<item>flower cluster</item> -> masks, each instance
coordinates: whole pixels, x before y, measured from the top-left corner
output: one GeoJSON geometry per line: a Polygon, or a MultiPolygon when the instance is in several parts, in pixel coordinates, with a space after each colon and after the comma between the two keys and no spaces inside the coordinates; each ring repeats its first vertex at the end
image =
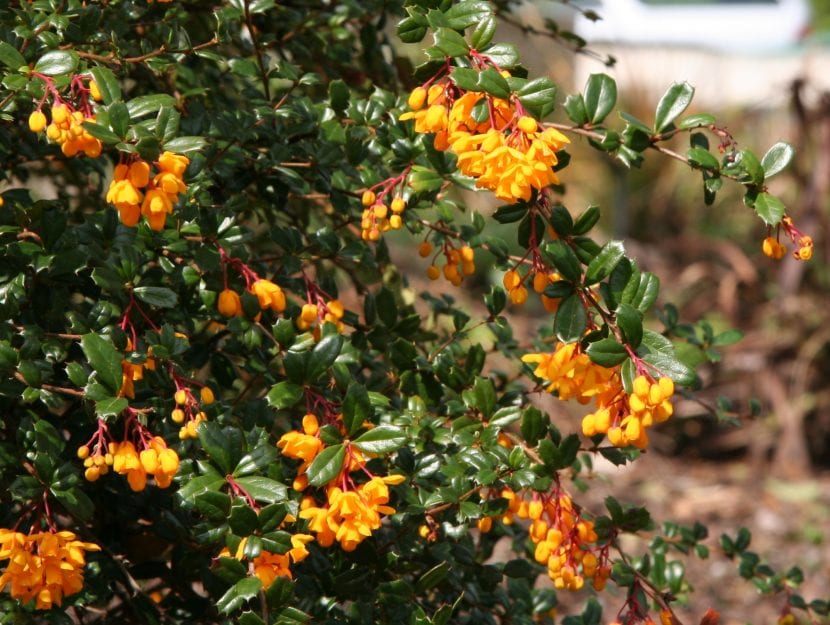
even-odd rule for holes
{"type": "MultiPolygon", "coordinates": [[[[207,416],[200,406],[193,393],[189,387],[179,387],[174,395],[176,406],[171,413],[171,418],[174,423],[182,424],[178,435],[181,440],[197,438],[197,430],[199,423],[207,420],[207,416]]],[[[213,392],[210,387],[202,386],[199,391],[201,406],[207,406],[213,403],[215,399],[213,392]]]]}
{"type": "MultiPolygon", "coordinates": [[[[443,274],[444,278],[455,286],[460,285],[464,277],[475,273],[475,250],[468,245],[463,245],[457,248],[453,246],[451,241],[446,240],[428,268],[427,275],[431,280],[436,280],[443,274]],[[442,253],[446,261],[442,270],[437,267],[437,259],[442,253]]],[[[428,241],[423,241],[419,248],[419,255],[426,257],[432,253],[432,244],[428,241]]]]}
{"type": "Polygon", "coordinates": [[[313,497],[305,497],[301,504],[300,517],[309,520],[309,530],[315,533],[315,539],[322,547],[327,547],[338,541],[343,551],[353,551],[367,537],[380,527],[382,514],[390,515],[395,513],[395,509],[387,505],[389,498],[388,485],[400,484],[406,478],[402,475],[381,476],[373,476],[366,482],[355,487],[350,485],[343,488],[331,483],[326,491],[327,503],[318,507],[313,497]]]}
{"type": "Polygon", "coordinates": [[[384,193],[377,194],[372,190],[367,190],[362,194],[361,201],[364,207],[361,218],[361,238],[366,241],[378,241],[382,233],[391,230],[397,230],[401,228],[403,223],[401,216],[406,207],[406,201],[400,196],[395,196],[387,207],[383,200],[384,193]]]}
{"type": "Polygon", "coordinates": [[[797,260],[801,260],[806,261],[812,259],[813,249],[813,241],[811,236],[805,234],[796,227],[791,217],[786,214],[782,219],[777,229],[777,233],[775,237],[769,235],[762,241],[762,250],[765,255],[778,261],[785,256],[787,252],[787,246],[779,240],[780,231],[783,230],[785,234],[797,248],[793,252],[793,257],[797,260]]]}
{"type": "Polygon", "coordinates": [[[280,314],[286,309],[286,297],[281,287],[270,280],[262,278],[240,259],[229,255],[221,246],[217,245],[224,274],[224,288],[219,294],[217,301],[217,310],[225,317],[241,316],[243,313],[242,302],[238,293],[229,287],[227,268],[232,268],[245,280],[246,290],[256,297],[261,310],[271,310],[280,314]]]}
{"type": "MultiPolygon", "coordinates": [[[[508,501],[508,507],[501,519],[504,524],[512,524],[516,518],[530,521],[529,536],[535,545],[534,557],[537,562],[547,566],[549,576],[557,589],[579,590],[583,587],[586,580],[591,580],[595,590],[603,590],[612,570],[608,564],[607,548],[593,548],[598,538],[592,521],[583,518],[569,496],[556,487],[552,493],[533,493],[529,501],[521,492],[517,493],[508,488],[503,489],[498,495],[508,501]]],[[[483,517],[478,524],[480,531],[487,532],[492,526],[492,517],[483,517]]]]}
{"type": "MultiPolygon", "coordinates": [[[[291,548],[285,553],[281,554],[264,551],[250,560],[254,575],[262,582],[263,587],[267,588],[279,577],[294,578],[290,569],[290,563],[299,563],[309,555],[306,544],[314,539],[310,534],[293,534],[291,538],[291,548]]],[[[243,538],[238,545],[233,557],[242,562],[245,558],[244,553],[248,538],[243,538]]],[[[230,550],[226,547],[219,553],[219,557],[230,557],[230,550]]]]}
{"type": "Polygon", "coordinates": [[[158,159],[154,176],[150,164],[137,158],[117,166],[105,199],[117,208],[121,222],[125,225],[134,227],[142,214],[147,220],[152,230],[159,231],[163,229],[167,215],[172,213],[174,205],[186,190],[183,175],[190,161],[186,156],[165,151],[158,159]]]}
{"type": "Polygon", "coordinates": [[[500,99],[481,92],[463,92],[448,77],[430,86],[419,86],[409,95],[408,104],[412,111],[402,114],[400,120],[414,119],[416,133],[435,133],[434,145],[437,150],[451,150],[458,155],[457,167],[463,174],[476,178],[476,186],[493,191],[498,198],[510,202],[530,200],[533,192],[560,183],[553,169],[558,163],[557,152],[570,142],[565,135],[552,128],[543,129],[534,118],[527,114],[517,98],[500,99]],[[488,115],[480,121],[474,112],[486,100],[488,115]]]}
{"type": "Polygon", "coordinates": [[[581,352],[577,343],[559,345],[551,354],[527,354],[521,358],[524,362],[537,364],[534,375],[549,382],[546,390],[556,393],[561,400],[575,399],[583,405],[595,399],[596,411],[583,417],[582,430],[584,435],[590,437],[600,434],[606,434],[610,442],[617,447],[634,446],[643,450],[648,444],[647,429],[654,424],[667,420],[673,413],[672,397],[674,393],[674,382],[668,377],[653,378],[640,362],[636,363],[639,375],[633,380],[631,395],[627,394],[622,386],[620,367],[608,368],[594,364],[585,353],[581,352]]]}
{"type": "Polygon", "coordinates": [[[71,157],[81,153],[93,158],[98,157],[102,151],[102,143],[88,132],[83,122],[96,122],[96,117],[91,107],[90,97],[96,100],[102,99],[96,81],[88,79],[88,85],[84,85],[85,77],[74,76],[70,84],[70,95],[67,100],[60,94],[50,77],[34,74],[45,82],[46,94],[37,109],[30,114],[28,120],[29,129],[36,134],[45,131],[49,140],[60,145],[64,156],[71,157]],[[50,94],[54,97],[51,109],[51,122],[43,111],[45,100],[50,94]]]}
{"type": "Polygon", "coordinates": [[[10,529],[0,529],[0,561],[8,560],[5,570],[0,575],[0,589],[8,588],[12,597],[26,603],[34,600],[36,609],[49,610],[53,605],[60,606],[64,597],[77,593],[82,589],[86,551],[100,551],[99,545],[76,540],[76,534],[70,531],[50,531],[25,534],[10,529]]]}
{"type": "Polygon", "coordinates": [[[325,323],[330,323],[334,325],[339,333],[343,333],[345,326],[342,320],[345,313],[345,310],[342,303],[336,299],[326,301],[322,298],[318,298],[318,303],[307,303],[302,306],[301,312],[296,321],[297,326],[301,331],[313,330],[314,334],[319,336],[319,326],[325,323]]]}
{"type": "Polygon", "coordinates": [[[125,475],[132,490],[136,492],[142,491],[146,486],[148,474],[154,476],[155,484],[160,488],[168,488],[179,467],[179,459],[175,450],[168,448],[164,440],[157,435],[147,440],[142,440],[140,452],[130,440],[110,443],[109,452],[113,457],[112,469],[119,474],[125,475]]]}

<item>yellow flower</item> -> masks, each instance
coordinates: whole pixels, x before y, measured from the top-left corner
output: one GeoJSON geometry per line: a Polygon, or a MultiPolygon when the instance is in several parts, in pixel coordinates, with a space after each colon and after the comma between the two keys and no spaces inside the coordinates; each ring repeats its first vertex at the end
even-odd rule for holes
{"type": "Polygon", "coordinates": [[[260,308],[264,310],[270,309],[276,312],[282,312],[285,310],[286,302],[285,296],[282,290],[279,286],[267,279],[258,279],[250,286],[250,292],[258,298],[260,308]]]}

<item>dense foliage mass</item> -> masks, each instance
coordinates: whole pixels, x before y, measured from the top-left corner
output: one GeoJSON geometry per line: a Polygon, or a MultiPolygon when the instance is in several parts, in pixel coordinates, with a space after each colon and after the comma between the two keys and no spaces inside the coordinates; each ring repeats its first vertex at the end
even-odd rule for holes
{"type": "MultiPolygon", "coordinates": [[[[579,504],[597,456],[618,465],[634,462],[649,445],[649,430],[673,415],[673,397],[699,384],[694,370],[675,355],[677,341],[693,342],[712,358],[739,334],[680,324],[672,306],[661,308],[662,329],[644,325],[659,296],[659,277],[639,267],[620,241],[596,242],[591,233],[601,214],[595,205],[570,211],[563,202],[571,141],[587,141],[608,157],[636,167],[647,153],[682,160],[702,175],[707,203],[726,181],[743,186],[768,257],[810,259],[813,244],[764,185],[793,155],[783,142],[759,156],[737,145],[709,114],[684,115],[694,93],[688,84],[672,84],[648,121],[613,113],[617,86],[607,74],[592,75],[582,92],[562,97],[552,79],[527,76],[514,46],[492,41],[504,3],[439,0],[280,2],[273,0],[34,0],[0,8],[1,103],[0,310],[0,481],[0,623],[529,623],[554,621],[560,592],[580,592],[586,608],[566,624],[680,622],[674,608],[690,593],[682,556],[707,557],[706,528],[654,523],[647,510],[608,497],[602,510],[579,504]],[[547,316],[532,347],[514,339],[509,309],[536,297],[547,316]],[[457,304],[453,295],[484,259],[500,272],[474,313],[457,304]],[[584,405],[582,420],[560,429],[532,402],[543,393],[584,405]],[[481,189],[503,203],[491,215],[465,208],[456,189],[481,189]],[[650,539],[648,553],[626,554],[619,540],[622,533],[642,533],[650,539]],[[612,589],[616,615],[604,618],[594,595],[612,589]],[[400,55],[400,42],[422,45],[417,68],[400,55]],[[419,276],[403,276],[391,256],[422,265],[419,276]],[[493,222],[511,227],[509,239],[493,234],[493,222]]],[[[774,571],[749,550],[750,535],[742,530],[719,545],[758,590],[783,596],[782,621],[793,622],[793,608],[817,620],[828,613],[828,602],[799,597],[800,570],[774,571]]]]}

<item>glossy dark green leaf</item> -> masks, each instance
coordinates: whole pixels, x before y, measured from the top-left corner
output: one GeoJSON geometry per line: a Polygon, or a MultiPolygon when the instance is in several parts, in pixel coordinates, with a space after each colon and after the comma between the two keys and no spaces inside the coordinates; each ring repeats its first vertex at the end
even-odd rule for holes
{"type": "Polygon", "coordinates": [[[207,143],[205,138],[200,136],[180,136],[164,142],[164,149],[179,154],[186,154],[203,150],[207,143]]]}
{"type": "Polygon", "coordinates": [[[527,81],[518,91],[517,94],[521,103],[532,115],[538,119],[544,118],[554,110],[556,101],[557,86],[551,79],[542,77],[527,81]]]}
{"type": "Polygon", "coordinates": [[[623,257],[625,253],[624,247],[622,241],[610,241],[604,245],[596,256],[589,263],[585,273],[584,284],[589,285],[594,284],[606,278],[614,269],[623,257]]]}
{"type": "Polygon", "coordinates": [[[604,367],[612,367],[621,363],[628,357],[628,353],[623,345],[611,338],[606,338],[590,343],[586,350],[589,357],[594,363],[604,367]]]}
{"type": "Polygon", "coordinates": [[[110,397],[106,399],[95,401],[95,412],[98,417],[103,418],[110,416],[117,416],[129,405],[127,399],[123,398],[110,397]]]}
{"type": "Polygon", "coordinates": [[[494,68],[488,68],[479,72],[477,81],[478,85],[478,90],[484,92],[497,98],[505,99],[509,98],[511,91],[506,79],[494,68]]]}
{"type": "Polygon", "coordinates": [[[479,23],[487,18],[492,16],[492,9],[489,3],[481,0],[465,0],[452,6],[443,13],[449,27],[456,30],[463,30],[479,23]]]}
{"type": "Polygon", "coordinates": [[[216,604],[217,609],[223,614],[228,614],[242,607],[248,601],[256,597],[262,587],[262,582],[256,577],[247,577],[240,580],[236,583],[223,595],[219,599],[216,604]]]}
{"type": "Polygon", "coordinates": [[[81,345],[89,363],[96,372],[98,381],[109,388],[111,396],[116,396],[122,385],[122,364],[123,355],[108,341],[93,333],[84,335],[81,339],[81,345]]]}
{"type": "Polygon", "coordinates": [[[75,71],[77,67],[79,59],[78,54],[71,50],[52,50],[41,56],[34,67],[34,71],[49,76],[55,76],[64,74],[68,74],[75,71]]]}
{"type": "Polygon", "coordinates": [[[97,85],[102,98],[102,104],[108,105],[117,100],[121,100],[122,95],[119,83],[112,71],[108,68],[104,66],[95,66],[90,69],[90,72],[97,85]]]}
{"type": "Polygon", "coordinates": [[[329,482],[337,476],[343,467],[343,463],[345,455],[345,447],[342,443],[334,446],[327,447],[318,454],[306,471],[308,481],[311,486],[321,486],[329,482]]]}
{"type": "Polygon", "coordinates": [[[477,92],[482,90],[479,83],[479,72],[471,68],[455,67],[450,74],[450,78],[461,90],[477,92]]]}
{"type": "Polygon", "coordinates": [[[599,220],[601,215],[599,207],[592,205],[580,214],[574,223],[573,228],[573,233],[576,235],[583,235],[590,231],[599,220]]]}
{"type": "Polygon", "coordinates": [[[436,47],[447,57],[459,57],[466,56],[469,52],[468,44],[460,34],[450,28],[438,28],[434,33],[434,42],[436,47]]]}
{"type": "Polygon", "coordinates": [[[718,170],[720,165],[718,159],[707,150],[701,147],[693,147],[688,150],[686,154],[690,164],[696,167],[712,170],[718,170]]]}
{"type": "Polygon", "coordinates": [[[330,82],[328,89],[329,98],[329,102],[333,110],[339,113],[343,113],[349,104],[350,93],[346,84],[342,79],[337,79],[330,82]]]}
{"type": "Polygon", "coordinates": [[[566,99],[563,106],[570,120],[579,127],[589,122],[589,118],[584,99],[583,94],[571,94],[566,99]]]}
{"type": "Polygon", "coordinates": [[[78,486],[65,489],[51,488],[51,493],[66,510],[73,516],[82,521],[87,521],[91,520],[95,510],[94,503],[78,486]]]}
{"type": "Polygon", "coordinates": [[[517,65],[519,61],[519,54],[517,48],[512,44],[502,43],[498,43],[492,45],[481,51],[484,54],[497,66],[502,69],[511,69],[517,65]]]}
{"type": "Polygon", "coordinates": [[[640,345],[643,335],[643,313],[635,307],[629,304],[622,303],[615,309],[615,320],[620,330],[627,345],[634,349],[640,345]]]}
{"type": "Polygon", "coordinates": [[[643,360],[654,366],[655,370],[662,376],[669,376],[675,383],[686,386],[692,385],[695,381],[697,376],[694,370],[681,362],[674,355],[661,352],[652,352],[643,356],[643,360]]]}
{"type": "Polygon", "coordinates": [[[765,180],[780,172],[786,168],[792,160],[795,155],[795,150],[791,145],[785,142],[778,142],[769,149],[761,159],[761,164],[765,174],[765,180]]]}
{"type": "Polygon", "coordinates": [[[673,83],[666,92],[658,103],[655,115],[655,131],[660,133],[667,129],[679,115],[683,113],[691,102],[694,95],[694,88],[687,82],[681,83],[673,83]]]}
{"type": "Polygon", "coordinates": [[[161,308],[173,308],[177,306],[178,302],[178,296],[170,289],[165,287],[149,286],[143,286],[134,288],[133,292],[137,298],[145,303],[161,308]]]}
{"type": "Polygon", "coordinates": [[[521,423],[521,432],[522,436],[529,445],[535,446],[541,438],[545,435],[550,419],[537,408],[530,406],[523,411],[521,423]]]}
{"type": "Polygon", "coordinates": [[[423,40],[426,35],[428,28],[428,23],[426,17],[419,13],[414,13],[399,22],[397,26],[397,33],[402,42],[407,43],[417,43],[423,40]]]}
{"type": "Polygon", "coordinates": [[[89,134],[107,144],[113,145],[121,141],[121,138],[108,128],[94,122],[84,121],[83,125],[89,134]]]}
{"type": "Polygon", "coordinates": [[[3,41],[0,44],[0,62],[7,66],[9,69],[14,71],[27,64],[25,59],[17,49],[7,42],[3,41]]]}
{"type": "Polygon", "coordinates": [[[304,397],[304,390],[303,386],[287,381],[282,381],[273,386],[266,396],[268,403],[275,408],[283,409],[290,408],[297,404],[304,397]]]}
{"type": "Polygon", "coordinates": [[[254,475],[235,478],[236,483],[243,488],[257,501],[269,503],[275,503],[285,501],[287,497],[287,487],[283,484],[273,479],[267,477],[254,475]]]}
{"type": "Polygon", "coordinates": [[[699,113],[687,116],[677,122],[677,127],[682,130],[687,130],[703,126],[708,126],[714,124],[716,120],[713,115],[706,113],[699,113]]]}
{"type": "Polygon", "coordinates": [[[559,237],[563,238],[569,236],[573,233],[574,223],[569,211],[562,204],[557,204],[552,208],[550,221],[553,228],[559,237]]]}
{"type": "Polygon", "coordinates": [[[616,104],[617,96],[617,86],[615,80],[606,74],[600,73],[591,75],[588,80],[585,87],[583,97],[588,122],[592,124],[600,124],[613,109],[616,104]]]}
{"type": "Polygon", "coordinates": [[[356,447],[365,452],[373,454],[384,454],[392,452],[402,446],[406,441],[406,433],[402,428],[392,425],[381,425],[367,431],[351,443],[356,447]]]}
{"type": "Polygon", "coordinates": [[[130,114],[127,105],[119,100],[111,104],[108,108],[108,113],[110,126],[114,134],[123,140],[126,138],[130,123],[130,114]]]}
{"type": "Polygon", "coordinates": [[[197,430],[199,441],[204,449],[223,474],[230,474],[235,464],[234,459],[234,450],[232,448],[233,442],[226,432],[214,421],[206,421],[199,424],[197,430]]]}
{"type": "Polygon", "coordinates": [[[176,99],[167,94],[152,94],[149,95],[132,98],[127,103],[127,108],[129,113],[129,117],[135,119],[153,113],[157,113],[160,108],[164,106],[176,106],[176,99]]]}
{"type": "Polygon", "coordinates": [[[371,418],[373,410],[366,387],[356,382],[349,385],[342,406],[343,423],[346,429],[346,435],[351,436],[363,426],[364,422],[371,418]]]}
{"type": "Polygon", "coordinates": [[[559,340],[565,343],[573,342],[581,339],[585,331],[587,323],[587,317],[585,309],[581,300],[577,294],[573,294],[561,300],[557,309],[554,324],[554,332],[559,340]]]}
{"type": "Polygon", "coordinates": [[[775,226],[779,224],[785,213],[785,206],[781,200],[766,192],[761,192],[757,197],[754,204],[754,208],[756,213],[768,226],[775,226]]]}
{"type": "Polygon", "coordinates": [[[469,40],[471,47],[476,50],[486,46],[490,43],[496,31],[497,22],[494,15],[488,15],[475,23],[475,29],[471,32],[469,40]]]}
{"type": "Polygon", "coordinates": [[[306,379],[309,381],[314,381],[328,369],[334,362],[343,346],[343,337],[338,334],[334,334],[323,337],[315,346],[308,358],[306,365],[306,379]]]}
{"type": "Polygon", "coordinates": [[[555,267],[562,277],[572,282],[579,283],[582,277],[582,265],[573,250],[563,240],[555,240],[545,245],[542,249],[543,254],[555,267]]]}
{"type": "Polygon", "coordinates": [[[194,506],[198,512],[213,522],[224,522],[230,511],[231,507],[231,500],[230,496],[223,492],[208,490],[196,495],[194,502],[194,506]]]}

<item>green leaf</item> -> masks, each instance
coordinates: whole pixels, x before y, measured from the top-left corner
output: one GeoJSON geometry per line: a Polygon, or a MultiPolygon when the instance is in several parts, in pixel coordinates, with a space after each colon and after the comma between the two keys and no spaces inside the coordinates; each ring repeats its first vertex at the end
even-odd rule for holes
{"type": "Polygon", "coordinates": [[[175,98],[166,94],[149,94],[151,95],[140,96],[132,99],[126,103],[130,118],[135,119],[152,113],[156,113],[161,107],[166,106],[174,107],[177,104],[175,98]]]}
{"type": "Polygon", "coordinates": [[[224,475],[230,474],[235,464],[233,460],[233,451],[231,448],[231,440],[215,421],[204,421],[198,425],[197,431],[199,440],[202,446],[210,457],[216,464],[224,475]]]}
{"type": "Polygon", "coordinates": [[[477,377],[475,381],[472,389],[465,390],[462,395],[466,406],[471,409],[479,410],[485,418],[489,419],[495,409],[496,401],[496,396],[495,389],[492,382],[489,378],[477,377]]]}
{"type": "Polygon", "coordinates": [[[668,354],[664,352],[651,352],[643,357],[644,361],[654,366],[661,374],[669,377],[676,383],[681,385],[688,386],[694,383],[697,377],[694,370],[681,362],[672,354],[668,354]]]}
{"type": "Polygon", "coordinates": [[[122,139],[125,139],[129,130],[130,118],[130,114],[128,110],[127,105],[119,101],[115,101],[108,107],[108,111],[110,126],[115,134],[122,139]]]}
{"type": "Polygon", "coordinates": [[[572,94],[567,97],[563,106],[568,116],[576,125],[581,126],[588,123],[589,119],[583,95],[581,94],[572,94]]]}
{"type": "Polygon", "coordinates": [[[599,220],[601,215],[600,209],[597,206],[593,205],[587,208],[583,213],[581,213],[574,223],[573,228],[573,234],[578,235],[583,235],[590,231],[599,220]]]}
{"type": "Polygon", "coordinates": [[[487,56],[493,63],[502,69],[511,69],[517,65],[520,57],[517,49],[513,44],[499,43],[491,46],[481,52],[487,56]]]}
{"type": "Polygon", "coordinates": [[[588,121],[592,124],[598,124],[602,122],[613,109],[616,103],[617,95],[617,85],[613,78],[603,73],[592,74],[587,81],[583,97],[588,121]]]}
{"type": "Polygon", "coordinates": [[[488,2],[477,0],[466,0],[452,6],[444,12],[444,17],[447,21],[448,26],[455,30],[463,30],[467,28],[478,24],[487,18],[492,16],[492,10],[488,2]]]}
{"type": "Polygon", "coordinates": [[[636,349],[641,343],[643,336],[643,313],[635,307],[625,303],[621,303],[615,310],[615,319],[625,341],[631,348],[636,349]]]}
{"type": "Polygon", "coordinates": [[[104,418],[108,416],[118,416],[129,404],[126,398],[120,398],[111,397],[106,399],[95,401],[95,409],[96,415],[100,418],[104,418]]]}
{"type": "Polygon", "coordinates": [[[69,513],[81,521],[87,521],[91,520],[95,510],[93,502],[78,486],[65,489],[50,488],[50,492],[69,513]]]}
{"type": "Polygon", "coordinates": [[[720,163],[717,158],[706,149],[701,147],[693,147],[688,150],[686,155],[691,165],[703,169],[718,171],[720,163]]]}
{"type": "Polygon", "coordinates": [[[71,73],[75,71],[78,64],[79,58],[76,52],[68,50],[53,50],[43,55],[36,63],[33,71],[49,76],[54,76],[71,73]]]}
{"type": "Polygon", "coordinates": [[[268,403],[275,408],[282,409],[290,408],[297,404],[304,396],[304,390],[301,385],[286,381],[282,381],[273,386],[266,396],[268,403]]]}
{"type": "Polygon", "coordinates": [[[760,162],[753,152],[747,150],[740,150],[735,157],[731,164],[728,165],[726,169],[740,173],[740,181],[744,184],[751,184],[759,186],[764,182],[765,176],[765,172],[760,162]]]}
{"type": "Polygon", "coordinates": [[[104,66],[95,66],[90,69],[93,78],[97,84],[101,95],[103,104],[108,105],[117,100],[121,100],[122,95],[119,83],[111,70],[104,66]]]}
{"type": "Polygon", "coordinates": [[[349,90],[345,82],[341,79],[337,79],[329,82],[328,92],[330,105],[334,111],[341,113],[348,108],[350,96],[349,90]]]}
{"type": "Polygon", "coordinates": [[[216,606],[221,613],[228,614],[242,607],[245,602],[250,600],[257,596],[262,587],[262,582],[256,577],[247,577],[242,579],[235,584],[217,601],[216,606]]]}
{"type": "Polygon", "coordinates": [[[470,68],[463,68],[455,67],[450,74],[450,77],[459,88],[468,91],[477,92],[481,90],[479,86],[479,72],[470,68]]]}
{"type": "Polygon", "coordinates": [[[479,49],[489,44],[494,36],[497,24],[495,16],[491,14],[485,17],[476,23],[473,31],[470,36],[470,44],[473,49],[479,49]]]}
{"type": "Polygon", "coordinates": [[[494,68],[488,68],[479,72],[477,80],[479,91],[483,91],[497,98],[505,99],[509,98],[511,91],[506,79],[494,68]]]}
{"type": "Polygon", "coordinates": [[[94,122],[85,121],[83,124],[84,128],[94,137],[102,141],[103,143],[113,145],[120,142],[121,138],[110,130],[110,129],[94,122]]]}
{"type": "Polygon", "coordinates": [[[407,43],[417,43],[423,40],[428,30],[428,23],[426,17],[420,13],[416,13],[401,20],[397,25],[397,33],[402,42],[407,43]]]}
{"type": "Polygon", "coordinates": [[[436,47],[447,57],[459,57],[466,56],[469,52],[469,48],[465,39],[456,31],[449,28],[438,28],[434,33],[434,42],[436,47]]]}
{"type": "Polygon", "coordinates": [[[27,64],[25,59],[19,51],[7,42],[0,42],[0,61],[10,69],[15,70],[19,69],[27,64]]]}
{"type": "Polygon", "coordinates": [[[183,154],[200,151],[204,149],[207,143],[205,138],[200,136],[183,136],[164,142],[164,149],[179,154],[183,154]]]}
{"type": "Polygon", "coordinates": [[[262,476],[253,475],[235,478],[236,483],[246,490],[255,500],[263,502],[272,503],[282,502],[286,500],[287,496],[287,487],[283,484],[273,479],[262,476]]]}
{"type": "Polygon", "coordinates": [[[761,165],[765,174],[765,180],[785,169],[792,160],[795,154],[794,148],[789,144],[785,142],[778,142],[768,150],[761,160],[761,165]]]}
{"type": "Polygon", "coordinates": [[[622,303],[630,304],[643,313],[647,312],[655,302],[659,293],[660,285],[659,279],[655,274],[648,272],[643,272],[636,283],[632,283],[626,284],[620,299],[622,303]]]}
{"type": "Polygon", "coordinates": [[[408,180],[409,185],[415,193],[424,193],[438,190],[444,185],[444,178],[439,174],[434,171],[418,166],[414,166],[411,174],[408,180]]]}
{"type": "Polygon", "coordinates": [[[529,445],[535,446],[538,442],[546,433],[550,419],[538,409],[532,406],[530,406],[523,411],[521,425],[521,432],[522,436],[529,445]]]}
{"type": "Polygon", "coordinates": [[[406,434],[402,428],[392,425],[381,425],[367,431],[351,443],[362,451],[373,454],[387,454],[401,447],[406,441],[406,434]]]}
{"type": "Polygon", "coordinates": [[[116,396],[122,385],[122,362],[123,356],[111,343],[94,333],[84,335],[81,339],[81,345],[89,363],[97,374],[97,379],[110,390],[112,396],[116,396]]]}
{"type": "Polygon", "coordinates": [[[624,247],[622,241],[610,241],[604,245],[600,251],[589,263],[585,274],[584,285],[590,285],[598,282],[609,276],[614,269],[623,257],[625,253],[624,247]]]}
{"type": "Polygon", "coordinates": [[[334,446],[327,447],[318,454],[308,468],[306,472],[309,484],[316,487],[328,483],[338,475],[342,468],[345,455],[345,447],[342,443],[334,446]]]}
{"type": "Polygon", "coordinates": [[[343,422],[346,429],[346,435],[350,436],[357,432],[363,426],[364,422],[371,418],[373,411],[367,390],[364,386],[355,382],[349,385],[343,403],[342,408],[343,422]]]}
{"type": "Polygon", "coordinates": [[[420,576],[416,583],[416,592],[423,592],[437,586],[445,579],[446,579],[450,571],[450,566],[447,561],[443,561],[436,565],[420,576]]]}
{"type": "Polygon", "coordinates": [[[766,192],[762,192],[757,196],[754,206],[755,211],[765,224],[771,226],[775,226],[779,224],[785,213],[785,206],[782,201],[766,192]]]}
{"type": "Polygon", "coordinates": [[[133,292],[138,299],[148,304],[161,308],[173,308],[177,306],[178,302],[178,296],[170,289],[165,287],[149,286],[136,287],[133,292]]]}
{"type": "Polygon", "coordinates": [[[194,500],[194,505],[197,511],[208,519],[214,522],[224,522],[230,511],[231,507],[231,497],[225,493],[212,490],[208,490],[197,495],[194,500]]]}
{"type": "Polygon", "coordinates": [[[621,363],[628,357],[628,353],[623,345],[611,338],[605,338],[592,343],[587,347],[586,351],[592,362],[601,366],[609,368],[617,365],[621,363]]]}
{"type": "Polygon", "coordinates": [[[655,115],[655,129],[659,134],[669,127],[672,123],[690,104],[694,95],[694,88],[686,82],[681,83],[673,83],[666,92],[658,103],[655,115]]]}
{"type": "Polygon", "coordinates": [[[573,342],[581,339],[585,331],[587,323],[587,317],[585,309],[582,302],[576,293],[562,299],[557,309],[554,324],[554,332],[559,340],[565,343],[573,342]]]}
{"type": "Polygon", "coordinates": [[[722,332],[715,336],[712,342],[712,346],[724,346],[731,345],[740,341],[744,335],[739,329],[730,329],[722,332]]]}
{"type": "Polygon", "coordinates": [[[308,358],[306,365],[306,380],[310,382],[314,381],[319,377],[332,365],[339,354],[343,344],[343,337],[338,334],[332,334],[324,337],[317,343],[308,358]]]}
{"type": "Polygon", "coordinates": [[[521,103],[532,115],[538,119],[543,118],[554,110],[557,90],[556,84],[548,78],[542,77],[531,80],[526,83],[517,91],[517,95],[521,103]]]}
{"type": "Polygon", "coordinates": [[[572,282],[579,283],[582,277],[581,263],[571,248],[563,240],[555,240],[545,245],[542,249],[543,254],[556,268],[562,277],[572,282]]]}
{"type": "Polygon", "coordinates": [[[715,117],[707,113],[691,114],[684,118],[677,123],[677,127],[682,130],[687,130],[703,126],[708,126],[715,123],[715,117]]]}

